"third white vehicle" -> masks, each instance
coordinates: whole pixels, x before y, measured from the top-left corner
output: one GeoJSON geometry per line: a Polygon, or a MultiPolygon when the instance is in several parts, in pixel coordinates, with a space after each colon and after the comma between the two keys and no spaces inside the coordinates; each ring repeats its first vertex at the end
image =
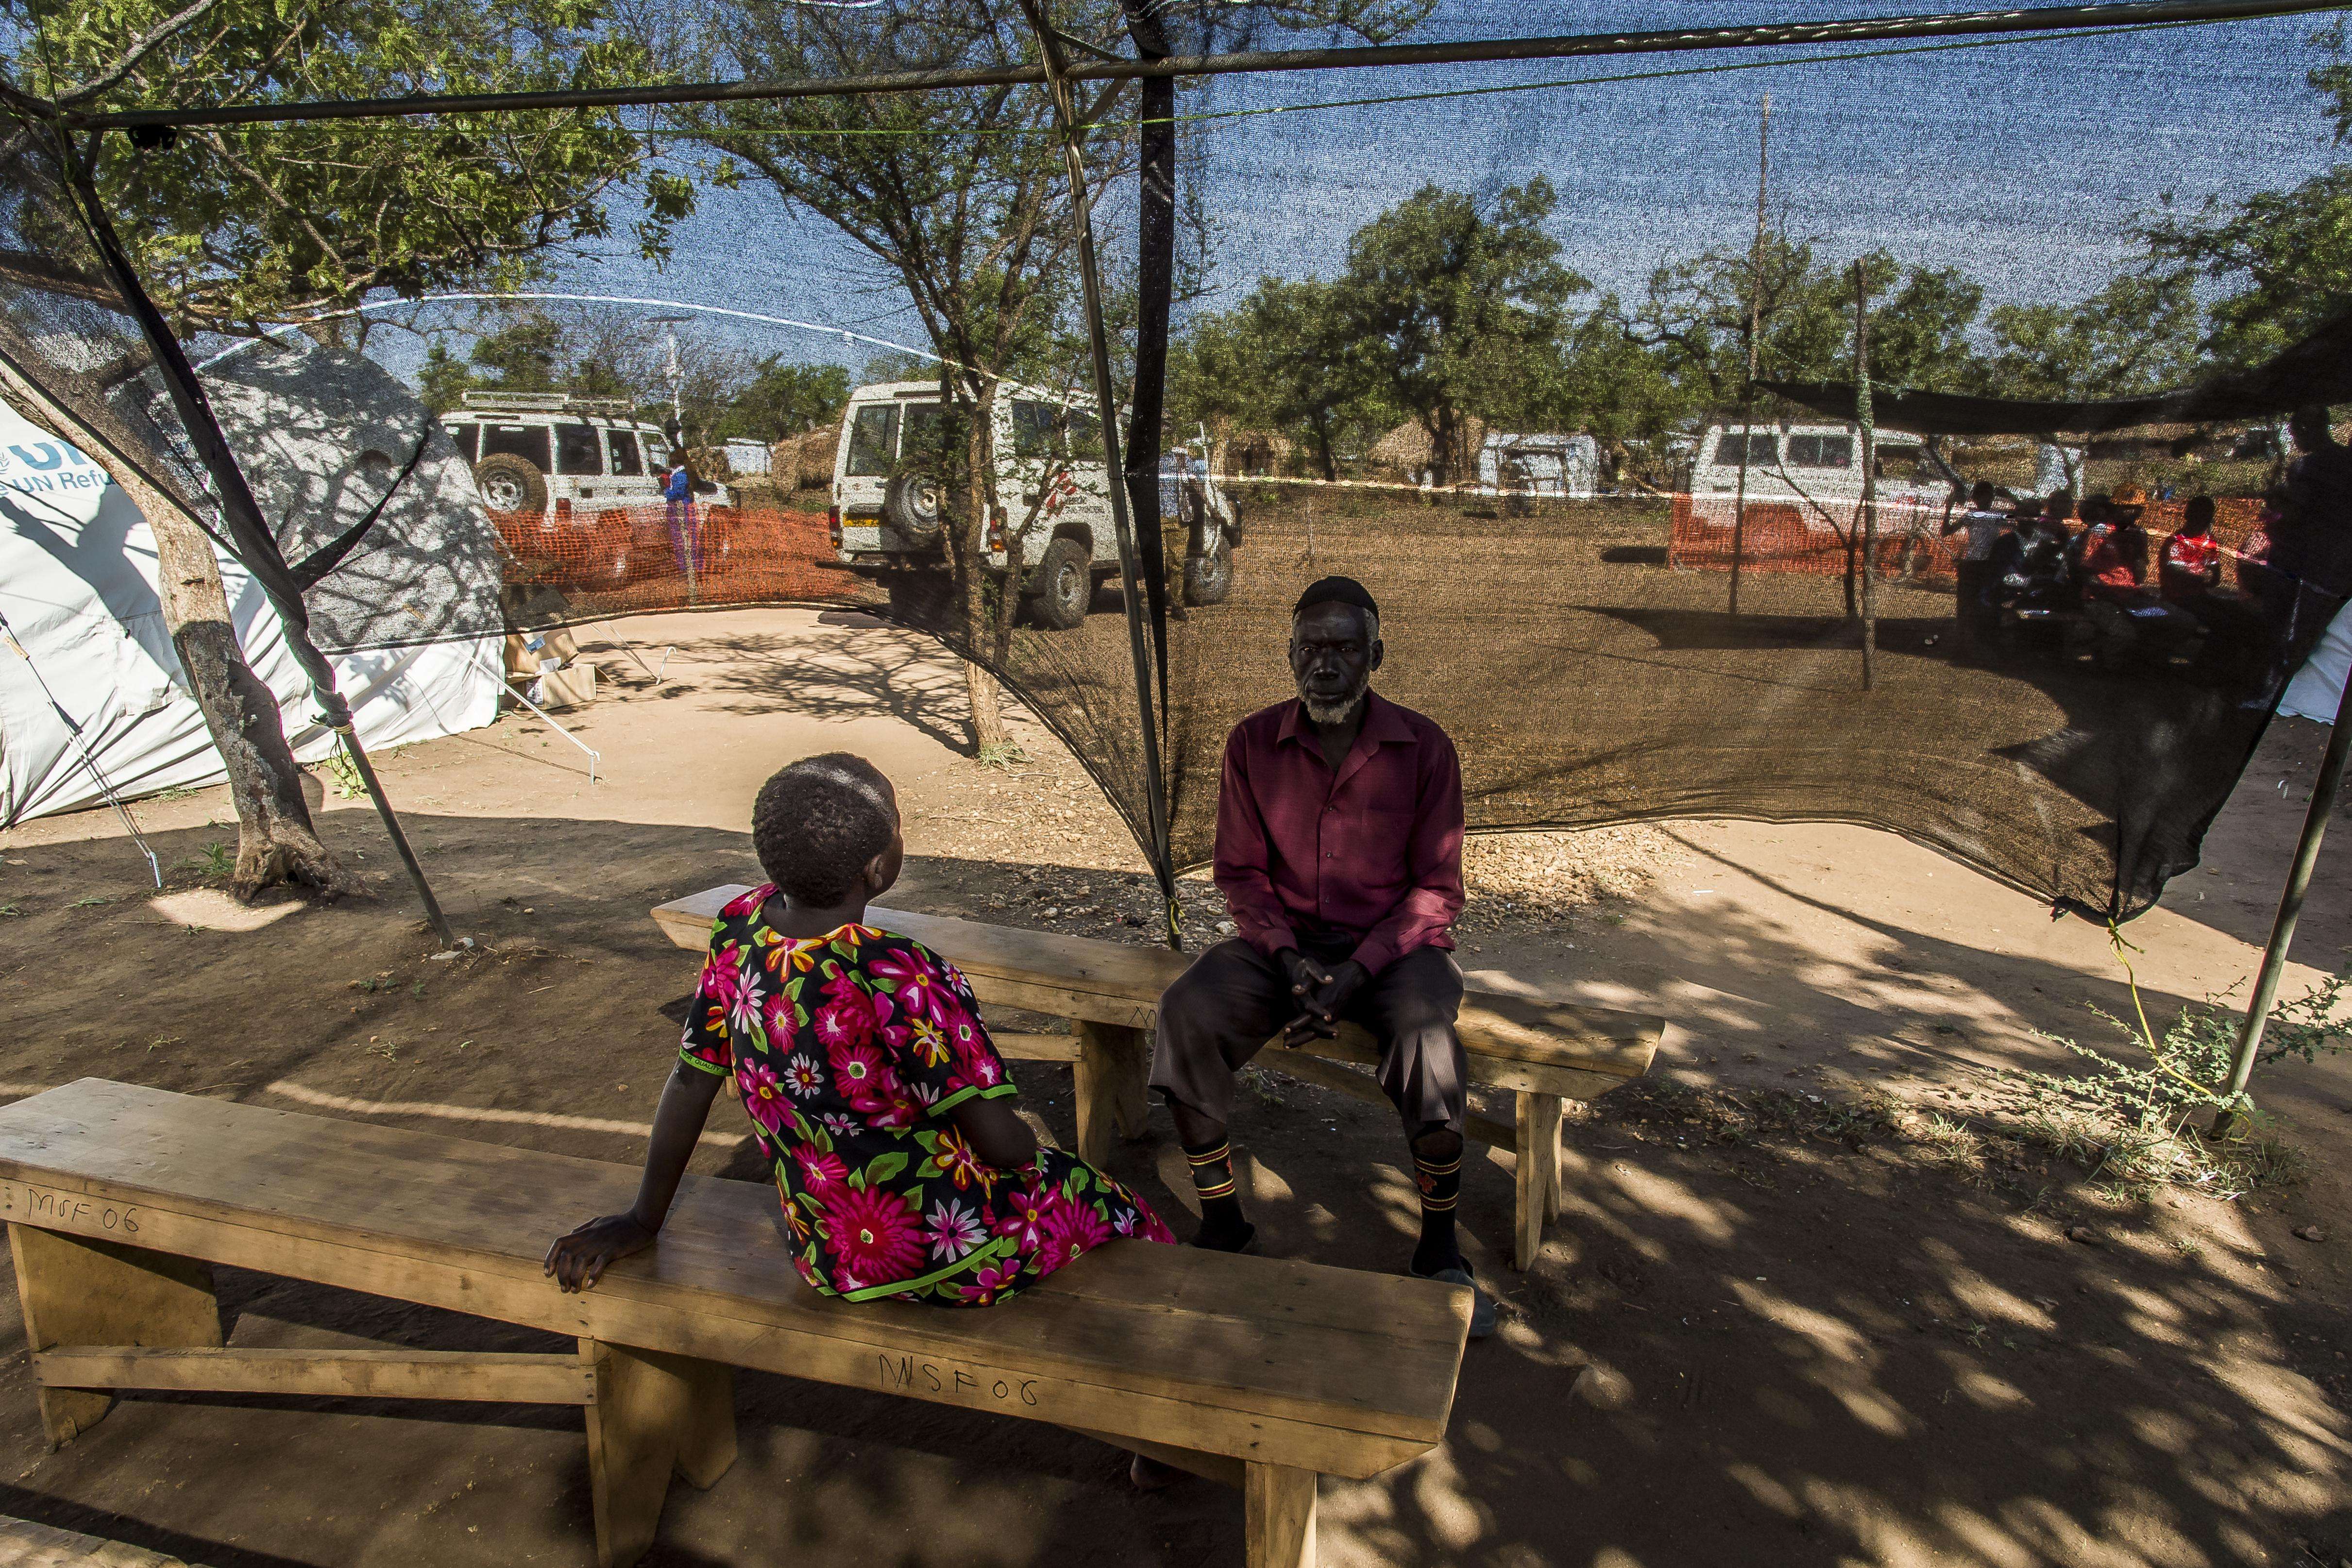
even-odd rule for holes
{"type": "MultiPolygon", "coordinates": [[[[1759,423],[1748,428],[1736,422],[1708,425],[1700,435],[1688,489],[1694,498],[1729,498],[1739,493],[1742,437],[1747,446],[1746,496],[1749,501],[1854,504],[1862,498],[1859,427],[1853,424],[1759,423]]],[[[1877,497],[1883,504],[1941,505],[1948,486],[1934,475],[1918,435],[1884,429],[1874,432],[1877,497]]]]}

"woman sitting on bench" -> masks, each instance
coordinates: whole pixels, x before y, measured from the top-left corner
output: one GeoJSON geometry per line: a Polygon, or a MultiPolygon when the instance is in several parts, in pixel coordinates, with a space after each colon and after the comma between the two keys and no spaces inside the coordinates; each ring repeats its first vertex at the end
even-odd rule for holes
{"type": "Polygon", "coordinates": [[[888,1297],[975,1307],[1003,1301],[1106,1240],[1123,1236],[1171,1243],[1171,1232],[1139,1197],[1078,1159],[1037,1139],[1013,1110],[1014,1091],[961,975],[919,943],[862,924],[866,905],[898,876],[905,851],[895,794],[887,778],[862,758],[836,752],[801,759],[767,780],[754,804],[753,845],[770,881],[727,905],[716,923],[680,1056],[659,1103],[640,1190],[632,1211],[591,1220],[552,1244],[544,1267],[564,1291],[590,1289],[614,1260],[653,1246],[721,1082],[746,1106],[761,1157],[774,1175],[799,1270],[817,1291],[856,1301],[888,1297]]]}

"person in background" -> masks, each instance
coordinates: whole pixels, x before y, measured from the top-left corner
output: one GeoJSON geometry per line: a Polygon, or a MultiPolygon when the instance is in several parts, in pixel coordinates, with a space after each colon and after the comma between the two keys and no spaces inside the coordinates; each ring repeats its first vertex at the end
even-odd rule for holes
{"type": "Polygon", "coordinates": [[[716,485],[698,478],[692,471],[688,454],[683,447],[673,447],[669,454],[663,491],[667,513],[667,524],[674,556],[680,572],[690,581],[696,580],[699,565],[699,532],[695,497],[715,493],[716,485]]]}
{"type": "Polygon", "coordinates": [[[1998,540],[1990,563],[1993,582],[1990,591],[1999,613],[2011,610],[2046,616],[2071,602],[2067,536],[2062,525],[2046,515],[2047,503],[2028,497],[2019,502],[2015,529],[1998,540]]]}
{"type": "Polygon", "coordinates": [[[1999,612],[1992,594],[1997,579],[1992,567],[1993,554],[2012,516],[1994,508],[1995,488],[1989,481],[1979,481],[1972,489],[1969,507],[1947,523],[1942,530],[1946,538],[1965,528],[1967,539],[1957,564],[1956,638],[1960,653],[1971,653],[1979,646],[1999,612]]]}
{"type": "Polygon", "coordinates": [[[2144,494],[2135,486],[2125,486],[2108,497],[2090,497],[2083,507],[2087,528],[2077,541],[2082,584],[2086,602],[2098,598],[2123,604],[2145,601],[2144,587],[2150,543],[2138,520],[2144,509],[2144,494]]]}
{"type": "Polygon", "coordinates": [[[2211,535],[2216,506],[2210,496],[2198,496],[2187,503],[2182,527],[2167,539],[2159,556],[2158,588],[2167,601],[2194,606],[2219,589],[2221,573],[2221,546],[2211,535]]]}

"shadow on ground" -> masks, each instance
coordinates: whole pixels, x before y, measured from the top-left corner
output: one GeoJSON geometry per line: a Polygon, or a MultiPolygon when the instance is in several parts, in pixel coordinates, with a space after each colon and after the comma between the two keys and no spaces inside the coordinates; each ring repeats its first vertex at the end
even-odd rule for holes
{"type": "MultiPolygon", "coordinates": [[[[2325,1563],[2352,1552],[2339,1276],[2323,1274],[2265,1218],[2189,1229],[2174,1208],[2098,1194],[2068,1167],[2023,1156],[1992,1171],[1947,1163],[1914,1141],[1836,1117],[1742,1124],[1685,1094],[1638,1090],[1570,1126],[1564,1216],[1531,1273],[1504,1268],[1512,1184],[1498,1161],[1473,1165],[1461,1211],[1480,1275],[1505,1296],[1504,1331],[1466,1357],[1449,1440],[1430,1457],[1371,1482],[1323,1489],[1327,1563],[1661,1568],[1696,1562],[2049,1564],[2282,1563],[2303,1538],[2325,1563]]],[[[654,1010],[688,986],[695,960],[663,939],[645,913],[657,900],[753,874],[743,835],[686,827],[411,816],[452,916],[488,947],[481,958],[438,963],[396,883],[382,903],[294,913],[254,931],[223,931],[158,913],[117,841],[29,846],[5,872],[9,972],[0,988],[0,1073],[14,1092],[90,1073],[297,1109],[273,1084],[371,1101],[646,1120],[668,1059],[670,1029],[654,1010]]],[[[583,1449],[571,1412],[303,1400],[137,1398],[55,1457],[42,1457],[14,1302],[0,1310],[0,1453],[20,1472],[7,1511],[162,1549],[221,1568],[420,1561],[451,1564],[593,1562],[583,1449]]],[[[1055,1430],[778,1377],[739,1379],[743,1458],[709,1494],[676,1488],[650,1565],[848,1556],[877,1564],[1241,1563],[1239,1499],[1200,1482],[1136,1498],[1112,1450],[1055,1430]]],[[[1396,1127],[1354,1101],[1260,1073],[1234,1124],[1268,1251],[1371,1270],[1402,1265],[1415,1211],[1396,1127]]],[[[518,1349],[541,1336],[401,1304],[241,1274],[224,1279],[237,1342],[518,1349]]],[[[1742,975],[1803,976],[1813,959],[1788,932],[1727,923],[1685,955],[1730,1025],[1862,1030],[1843,1003],[1783,1025],[1779,1002],[1742,1000],[1742,975]]],[[[988,862],[919,861],[899,901],[968,915],[1018,894],[1017,868],[988,862]]],[[[644,1151],[628,1134],[401,1115],[402,1124],[627,1162],[644,1151]]],[[[1182,1166],[1159,1123],[1111,1163],[1167,1212],[1182,1166]]],[[[1023,1101],[1065,1139],[1072,1131],[1066,1072],[1022,1063],[1023,1101]]],[[[1903,932],[1898,988],[1927,993],[1962,953],[1903,932]]],[[[338,811],[326,830],[374,873],[389,853],[371,820],[338,811]]],[[[194,859],[203,831],[160,835],[167,864],[194,859]]],[[[706,1143],[698,1168],[728,1170],[734,1148],[706,1143]]]]}

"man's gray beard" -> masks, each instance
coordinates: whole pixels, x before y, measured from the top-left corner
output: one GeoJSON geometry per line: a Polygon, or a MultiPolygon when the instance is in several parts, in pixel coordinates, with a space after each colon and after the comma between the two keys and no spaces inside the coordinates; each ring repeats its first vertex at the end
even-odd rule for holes
{"type": "Polygon", "coordinates": [[[1348,720],[1366,696],[1369,686],[1369,671],[1344,698],[1329,703],[1321,703],[1301,692],[1301,703],[1309,720],[1317,725],[1337,725],[1348,720]]]}

